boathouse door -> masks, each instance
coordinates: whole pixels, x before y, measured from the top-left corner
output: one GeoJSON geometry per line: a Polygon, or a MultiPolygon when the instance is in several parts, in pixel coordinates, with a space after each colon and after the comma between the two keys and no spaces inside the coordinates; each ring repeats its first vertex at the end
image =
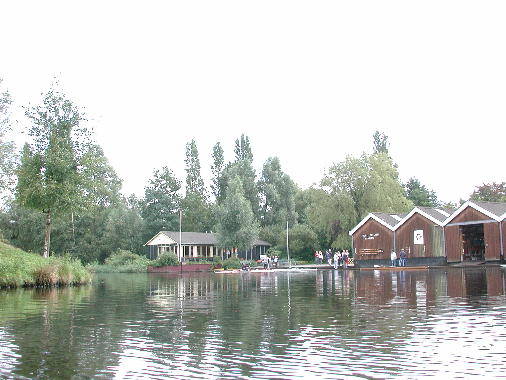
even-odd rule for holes
{"type": "Polygon", "coordinates": [[[484,229],[483,224],[471,224],[469,225],[464,225],[460,226],[460,230],[462,239],[462,261],[485,261],[485,246],[484,229]]]}

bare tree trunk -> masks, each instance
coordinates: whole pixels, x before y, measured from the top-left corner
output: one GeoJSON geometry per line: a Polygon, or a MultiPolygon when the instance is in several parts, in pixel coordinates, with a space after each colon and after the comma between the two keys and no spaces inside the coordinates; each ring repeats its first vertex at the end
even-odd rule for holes
{"type": "Polygon", "coordinates": [[[44,242],[43,257],[47,258],[49,257],[50,247],[51,224],[51,212],[49,209],[46,213],[45,232],[44,238],[44,242]]]}

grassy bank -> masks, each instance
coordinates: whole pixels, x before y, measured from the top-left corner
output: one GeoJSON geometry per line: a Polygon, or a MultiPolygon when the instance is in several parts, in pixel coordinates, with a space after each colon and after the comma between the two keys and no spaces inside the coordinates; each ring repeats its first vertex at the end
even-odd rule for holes
{"type": "Polygon", "coordinates": [[[45,258],[37,254],[29,253],[4,243],[0,241],[0,288],[11,287],[50,286],[63,286],[84,284],[91,282],[91,276],[89,272],[79,261],[68,258],[55,257],[45,258]]]}

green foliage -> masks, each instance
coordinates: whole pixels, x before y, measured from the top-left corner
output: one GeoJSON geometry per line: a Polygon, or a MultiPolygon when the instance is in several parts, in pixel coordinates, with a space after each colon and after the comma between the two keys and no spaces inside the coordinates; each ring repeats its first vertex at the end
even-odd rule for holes
{"type": "Polygon", "coordinates": [[[285,256],[286,256],[286,250],[283,251],[279,249],[271,247],[267,251],[267,255],[271,257],[276,256],[280,257],[285,256]]]}
{"type": "Polygon", "coordinates": [[[224,174],[226,177],[227,186],[234,177],[238,175],[241,180],[243,188],[244,196],[249,202],[254,215],[257,219],[259,211],[259,195],[255,170],[253,166],[253,155],[251,145],[248,137],[243,134],[240,138],[236,139],[234,151],[235,155],[235,161],[227,166],[224,174]]]}
{"type": "Polygon", "coordinates": [[[218,223],[216,227],[218,236],[218,245],[223,248],[237,248],[241,250],[250,248],[258,236],[258,225],[255,219],[249,203],[244,196],[241,179],[237,176],[230,181],[227,191],[227,195],[222,205],[219,206],[218,213],[218,223]]]}
{"type": "Polygon", "coordinates": [[[440,205],[436,194],[433,190],[429,190],[426,186],[421,184],[419,180],[412,176],[404,186],[405,188],[406,196],[415,206],[430,207],[436,207],[440,205]]]}
{"type": "Polygon", "coordinates": [[[171,170],[164,166],[159,170],[154,170],[153,177],[145,188],[144,193],[144,199],[140,201],[141,215],[145,222],[146,226],[146,231],[144,236],[144,240],[149,239],[161,230],[175,230],[179,229],[179,218],[178,213],[181,203],[181,198],[178,193],[181,188],[181,183],[175,176],[171,170]]]}
{"type": "Polygon", "coordinates": [[[138,255],[129,251],[120,249],[107,258],[104,265],[100,265],[97,261],[88,265],[88,269],[92,272],[103,273],[135,273],[146,272],[148,266],[154,264],[149,259],[144,256],[138,255]]]}
{"type": "Polygon", "coordinates": [[[260,228],[259,233],[259,238],[270,243],[274,246],[282,246],[285,244],[286,238],[283,237],[283,231],[286,231],[286,226],[278,225],[273,225],[271,226],[265,226],[260,228]]]}
{"type": "Polygon", "coordinates": [[[355,210],[353,202],[349,194],[343,192],[332,195],[321,189],[310,188],[299,192],[296,197],[296,205],[299,216],[299,224],[304,224],[317,234],[319,249],[326,249],[333,245],[334,241],[340,237],[351,241],[347,233],[356,223],[355,210]]]}
{"type": "Polygon", "coordinates": [[[118,250],[118,251],[114,253],[105,260],[105,264],[107,265],[111,265],[118,266],[127,264],[137,260],[141,259],[141,256],[126,250],[118,250]]]}
{"type": "Polygon", "coordinates": [[[183,212],[182,223],[182,228],[184,231],[203,232],[211,230],[213,225],[212,221],[213,221],[212,217],[211,206],[206,201],[206,200],[199,195],[194,193],[187,193],[185,197],[182,201],[182,208],[183,212]]]}
{"type": "MultiPolygon", "coordinates": [[[[294,256],[303,259],[311,259],[314,251],[318,246],[318,238],[315,232],[311,228],[306,225],[299,224],[288,230],[289,242],[290,254],[294,256]]],[[[286,252],[286,246],[285,249],[286,252]]]]}
{"type": "Polygon", "coordinates": [[[219,141],[213,146],[212,157],[213,162],[211,167],[212,177],[211,187],[212,193],[215,198],[216,202],[221,202],[225,195],[225,189],[226,185],[224,182],[223,172],[225,168],[224,152],[219,141]]]}
{"type": "Polygon", "coordinates": [[[201,174],[201,169],[198,151],[196,144],[195,139],[193,139],[188,143],[186,145],[186,156],[185,160],[186,182],[186,193],[196,194],[205,199],[206,195],[204,184],[201,174]]]}
{"type": "Polygon", "coordinates": [[[383,153],[388,155],[389,146],[388,137],[385,133],[376,130],[373,135],[373,150],[374,154],[379,153],[383,153]]]}
{"type": "Polygon", "coordinates": [[[87,197],[92,193],[88,186],[96,180],[88,177],[95,172],[89,168],[92,160],[86,157],[90,149],[89,135],[83,124],[85,120],[81,111],[63,94],[54,88],[44,95],[42,104],[26,109],[26,115],[31,122],[28,133],[32,140],[30,144],[24,144],[20,165],[17,171],[18,179],[16,191],[16,201],[23,206],[40,211],[46,214],[44,256],[48,257],[50,248],[51,220],[51,214],[65,214],[79,207],[84,207],[87,197]]]}
{"type": "Polygon", "coordinates": [[[82,265],[79,261],[68,257],[56,258],[58,257],[44,258],[36,254],[28,253],[7,244],[0,242],[0,287],[42,286],[69,285],[74,285],[88,283],[91,281],[91,275],[82,265]]]}
{"type": "Polygon", "coordinates": [[[348,156],[344,161],[334,164],[322,180],[321,185],[333,199],[334,207],[328,208],[335,212],[340,223],[337,235],[332,238],[333,243],[339,237],[339,245],[349,246],[347,232],[362,218],[370,212],[379,211],[390,213],[399,213],[406,212],[412,208],[412,202],[406,198],[403,187],[400,181],[396,166],[386,153],[377,153],[372,155],[364,154],[359,158],[348,156]]]}
{"type": "Polygon", "coordinates": [[[287,221],[292,225],[297,221],[297,214],[295,211],[295,202],[296,186],[288,175],[282,171],[279,159],[276,157],[267,159],[263,167],[262,176],[259,182],[259,188],[261,203],[261,208],[260,212],[261,222],[263,226],[270,225],[285,225],[287,221]]]}
{"type": "Polygon", "coordinates": [[[498,183],[492,182],[494,183],[485,184],[485,183],[481,185],[476,187],[475,191],[471,194],[470,199],[478,201],[501,202],[506,202],[506,182],[498,183]]]}
{"type": "Polygon", "coordinates": [[[12,101],[11,97],[8,91],[2,88],[2,80],[0,77],[0,196],[5,192],[10,192],[14,183],[14,172],[16,161],[15,147],[13,142],[7,139],[7,134],[10,130],[10,124],[8,111],[12,101]]]}
{"type": "Polygon", "coordinates": [[[242,266],[242,264],[239,258],[235,257],[230,257],[222,262],[222,266],[225,270],[236,269],[240,269],[242,266]]]}
{"type": "Polygon", "coordinates": [[[166,252],[162,254],[154,261],[153,266],[161,267],[162,266],[170,266],[179,265],[179,261],[177,257],[174,253],[170,252],[166,252]]]}

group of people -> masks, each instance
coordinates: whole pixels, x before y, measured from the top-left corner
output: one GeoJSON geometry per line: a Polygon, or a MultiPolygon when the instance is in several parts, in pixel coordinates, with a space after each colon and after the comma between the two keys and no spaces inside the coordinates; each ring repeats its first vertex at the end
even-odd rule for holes
{"type": "Polygon", "coordinates": [[[391,252],[391,265],[394,266],[404,267],[406,266],[407,258],[407,254],[404,249],[401,249],[399,253],[399,257],[397,257],[397,253],[393,249],[391,252]]]}
{"type": "Polygon", "coordinates": [[[336,270],[340,267],[347,268],[349,262],[350,254],[348,250],[338,251],[333,252],[329,249],[324,252],[320,251],[316,251],[314,255],[315,257],[315,262],[318,264],[322,264],[324,261],[330,265],[333,265],[336,270]]]}
{"type": "Polygon", "coordinates": [[[262,254],[261,259],[263,266],[264,269],[271,269],[271,267],[278,268],[279,257],[276,255],[272,257],[271,257],[267,255],[263,255],[262,254]]]}

